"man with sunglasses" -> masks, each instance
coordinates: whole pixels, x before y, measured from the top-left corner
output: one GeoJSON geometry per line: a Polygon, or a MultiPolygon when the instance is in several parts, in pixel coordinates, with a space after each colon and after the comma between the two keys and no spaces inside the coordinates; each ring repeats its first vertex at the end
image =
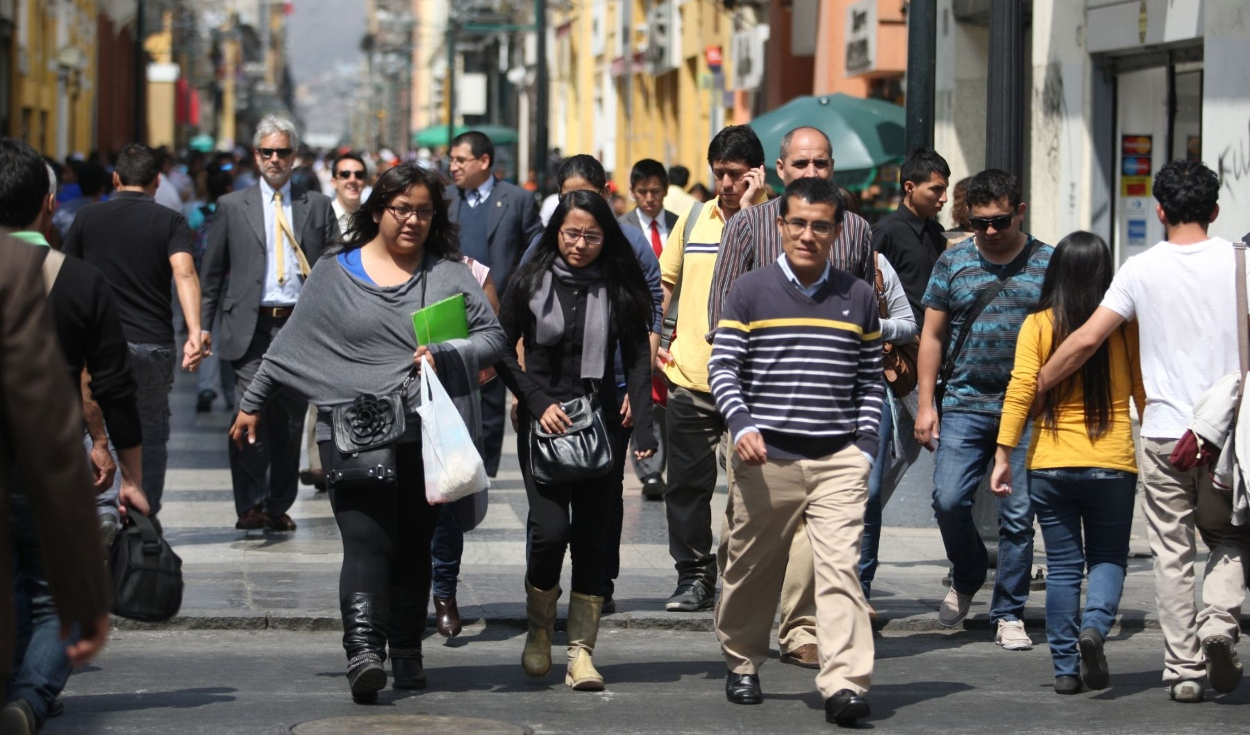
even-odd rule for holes
{"type": "Polygon", "coordinates": [[[362,202],[362,196],[367,184],[367,168],[362,157],[354,151],[348,151],[337,157],[332,164],[331,173],[332,179],[331,184],[336,194],[332,202],[333,210],[341,231],[346,231],[349,216],[358,210],[362,202]]]}
{"type": "MultiPolygon", "coordinates": [[[[219,200],[216,218],[209,233],[202,276],[203,324],[217,328],[216,339],[204,332],[205,349],[215,347],[221,359],[231,361],[236,373],[236,395],[242,398],[260,366],[264,354],[292,312],[312,265],[341,232],[329,197],[290,183],[299,137],[293,122],[270,114],[261,121],[254,136],[255,158],[262,179],[254,186],[225,195],[219,200]]],[[[307,403],[291,392],[281,391],[265,406],[255,442],[243,442],[241,449],[228,441],[238,530],[294,531],[297,526],[287,513],[297,496],[300,447],[307,403]]]]}
{"type": "MultiPolygon", "coordinates": [[[[987,578],[988,554],[971,514],[975,493],[994,455],[1004,395],[1010,379],[1018,330],[1037,303],[1053,248],[1021,230],[1025,209],[1017,177],[992,168],[974,176],[966,193],[975,237],[944,252],[936,262],[922,302],[926,308],[918,360],[918,409],[914,434],[917,441],[935,454],[933,508],[952,569],[952,585],[939,610],[939,625],[955,628],[966,618],[972,599],[987,578]]],[[[995,642],[1006,650],[1027,650],[1033,647],[1021,621],[1032,574],[1034,515],[1028,491],[1025,462],[1030,436],[1027,432],[1012,455],[1013,493],[999,500],[1000,534],[990,619],[997,627],[995,642]]]]}

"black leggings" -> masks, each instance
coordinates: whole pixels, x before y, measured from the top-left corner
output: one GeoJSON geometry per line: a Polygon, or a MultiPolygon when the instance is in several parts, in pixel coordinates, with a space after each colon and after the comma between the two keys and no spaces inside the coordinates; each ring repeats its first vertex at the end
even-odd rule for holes
{"type": "MultiPolygon", "coordinates": [[[[530,583],[539,590],[551,590],[559,584],[566,547],[571,552],[572,570],[572,592],[601,597],[605,593],[604,573],[610,510],[614,494],[611,490],[615,472],[601,478],[568,484],[542,484],[535,481],[529,469],[528,420],[518,435],[518,453],[522,469],[529,506],[527,575],[530,583]]],[[[619,464],[624,457],[616,457],[619,464]]]]}
{"type": "Polygon", "coordinates": [[[330,491],[329,496],[342,539],[344,554],[340,578],[340,600],[344,601],[353,593],[389,594],[390,587],[410,588],[428,596],[431,578],[430,545],[439,509],[428,504],[425,497],[422,455],[419,442],[398,447],[396,474],[398,479],[394,485],[373,490],[330,491]]]}

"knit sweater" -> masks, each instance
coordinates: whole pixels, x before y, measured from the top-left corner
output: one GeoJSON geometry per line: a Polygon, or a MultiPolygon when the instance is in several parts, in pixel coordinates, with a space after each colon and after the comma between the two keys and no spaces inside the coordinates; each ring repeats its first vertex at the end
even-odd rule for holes
{"type": "Polygon", "coordinates": [[[732,287],[717,329],[709,368],[711,389],[733,439],[747,429],[760,429],[771,458],[784,459],[816,458],[833,454],[851,443],[871,457],[878,453],[878,430],[884,395],[882,376],[880,327],[874,287],[842,271],[831,268],[828,282],[809,298],[787,279],[779,263],[741,276],[732,287]]]}

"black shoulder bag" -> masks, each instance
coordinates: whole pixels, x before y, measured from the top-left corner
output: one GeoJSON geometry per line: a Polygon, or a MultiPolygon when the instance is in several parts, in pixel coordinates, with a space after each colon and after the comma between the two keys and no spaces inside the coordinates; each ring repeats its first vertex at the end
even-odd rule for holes
{"type": "Polygon", "coordinates": [[[122,617],[143,621],[158,622],[172,619],[180,610],[184,585],[181,569],[182,561],[156,529],[150,519],[136,511],[127,514],[132,524],[116,535],[109,551],[109,568],[113,589],[113,612],[122,617]]]}
{"type": "Polygon", "coordinates": [[[955,370],[956,361],[972,331],[973,324],[988,305],[1001,291],[1010,279],[1019,274],[1025,267],[1041,243],[1035,239],[998,275],[997,279],[982,291],[973,305],[958,337],[942,364],[935,388],[934,398],[936,409],[940,417],[942,410],[942,404],[948,383],[955,370]]]}
{"type": "Polygon", "coordinates": [[[539,419],[530,418],[529,459],[531,475],[538,483],[551,484],[575,482],[602,477],[610,473],[614,465],[612,442],[609,437],[605,418],[598,397],[597,386],[592,385],[588,394],[562,403],[561,408],[573,423],[561,434],[553,434],[544,430],[539,419]]]}

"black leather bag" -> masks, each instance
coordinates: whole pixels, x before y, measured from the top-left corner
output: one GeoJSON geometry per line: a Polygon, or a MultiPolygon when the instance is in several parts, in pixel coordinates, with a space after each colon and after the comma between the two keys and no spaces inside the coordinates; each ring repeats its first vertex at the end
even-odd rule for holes
{"type": "Polygon", "coordinates": [[[603,477],[612,471],[614,460],[606,423],[597,395],[593,393],[562,404],[561,407],[572,422],[564,434],[552,434],[545,431],[538,419],[532,419],[529,441],[531,474],[537,482],[545,484],[567,483],[603,477]]]}
{"type": "Polygon", "coordinates": [[[168,620],[175,616],[180,609],[183,595],[182,561],[156,529],[148,518],[136,512],[128,515],[133,524],[118,533],[110,549],[109,567],[113,586],[113,613],[119,616],[142,621],[157,622],[168,620]]]}
{"type": "Polygon", "coordinates": [[[394,484],[396,477],[396,443],[406,430],[404,396],[411,381],[410,377],[399,392],[378,396],[368,394],[359,396],[350,403],[336,405],[331,408],[332,441],[321,444],[321,455],[327,486],[338,489],[365,489],[394,484]]]}

